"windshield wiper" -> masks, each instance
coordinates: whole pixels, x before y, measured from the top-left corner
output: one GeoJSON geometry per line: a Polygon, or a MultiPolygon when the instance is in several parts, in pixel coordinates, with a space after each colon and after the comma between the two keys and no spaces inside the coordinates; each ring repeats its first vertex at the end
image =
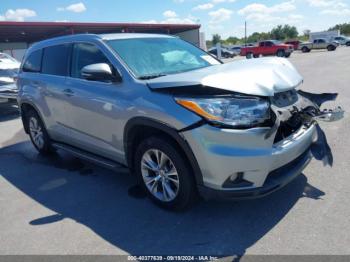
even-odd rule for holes
{"type": "Polygon", "coordinates": [[[145,80],[154,79],[159,77],[166,76],[166,74],[155,74],[153,75],[147,75],[141,76],[137,79],[145,80]]]}

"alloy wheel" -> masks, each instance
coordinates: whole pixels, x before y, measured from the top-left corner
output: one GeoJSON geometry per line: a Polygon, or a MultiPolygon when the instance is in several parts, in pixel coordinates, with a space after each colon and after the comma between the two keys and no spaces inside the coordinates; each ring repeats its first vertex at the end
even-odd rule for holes
{"type": "Polygon", "coordinates": [[[141,171],[144,183],[151,194],[158,199],[164,202],[169,202],[174,200],[178,194],[180,185],[179,176],[174,164],[170,158],[163,152],[157,149],[150,149],[144,153],[141,162],[141,171]]]}
{"type": "Polygon", "coordinates": [[[44,137],[43,130],[40,124],[36,118],[35,117],[31,117],[29,121],[29,128],[31,137],[35,145],[40,149],[42,149],[44,146],[44,137]]]}

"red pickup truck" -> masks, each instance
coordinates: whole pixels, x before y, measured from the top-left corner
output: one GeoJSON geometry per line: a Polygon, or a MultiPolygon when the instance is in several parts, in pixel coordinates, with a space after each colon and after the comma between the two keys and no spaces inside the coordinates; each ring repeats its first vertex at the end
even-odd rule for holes
{"type": "Polygon", "coordinates": [[[293,51],[294,50],[293,45],[285,44],[275,40],[265,40],[267,41],[263,41],[259,42],[257,46],[242,47],[241,50],[241,56],[246,56],[247,59],[254,58],[252,57],[257,58],[261,55],[263,56],[274,55],[281,57],[289,57],[293,51]]]}

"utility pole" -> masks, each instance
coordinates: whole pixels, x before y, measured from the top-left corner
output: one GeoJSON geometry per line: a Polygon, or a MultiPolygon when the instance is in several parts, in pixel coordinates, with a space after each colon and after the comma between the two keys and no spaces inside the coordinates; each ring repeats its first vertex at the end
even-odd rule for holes
{"type": "Polygon", "coordinates": [[[245,48],[247,45],[247,23],[245,20],[245,48]]]}

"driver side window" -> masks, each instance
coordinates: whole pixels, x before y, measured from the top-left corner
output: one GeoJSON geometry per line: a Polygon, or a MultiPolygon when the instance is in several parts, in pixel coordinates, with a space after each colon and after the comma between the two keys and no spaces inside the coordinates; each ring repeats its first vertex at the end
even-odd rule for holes
{"type": "Polygon", "coordinates": [[[78,43],[73,45],[73,50],[71,66],[71,77],[78,78],[83,78],[81,72],[82,68],[88,65],[99,63],[106,63],[110,65],[112,65],[111,64],[107,58],[95,45],[87,43],[78,43]]]}

